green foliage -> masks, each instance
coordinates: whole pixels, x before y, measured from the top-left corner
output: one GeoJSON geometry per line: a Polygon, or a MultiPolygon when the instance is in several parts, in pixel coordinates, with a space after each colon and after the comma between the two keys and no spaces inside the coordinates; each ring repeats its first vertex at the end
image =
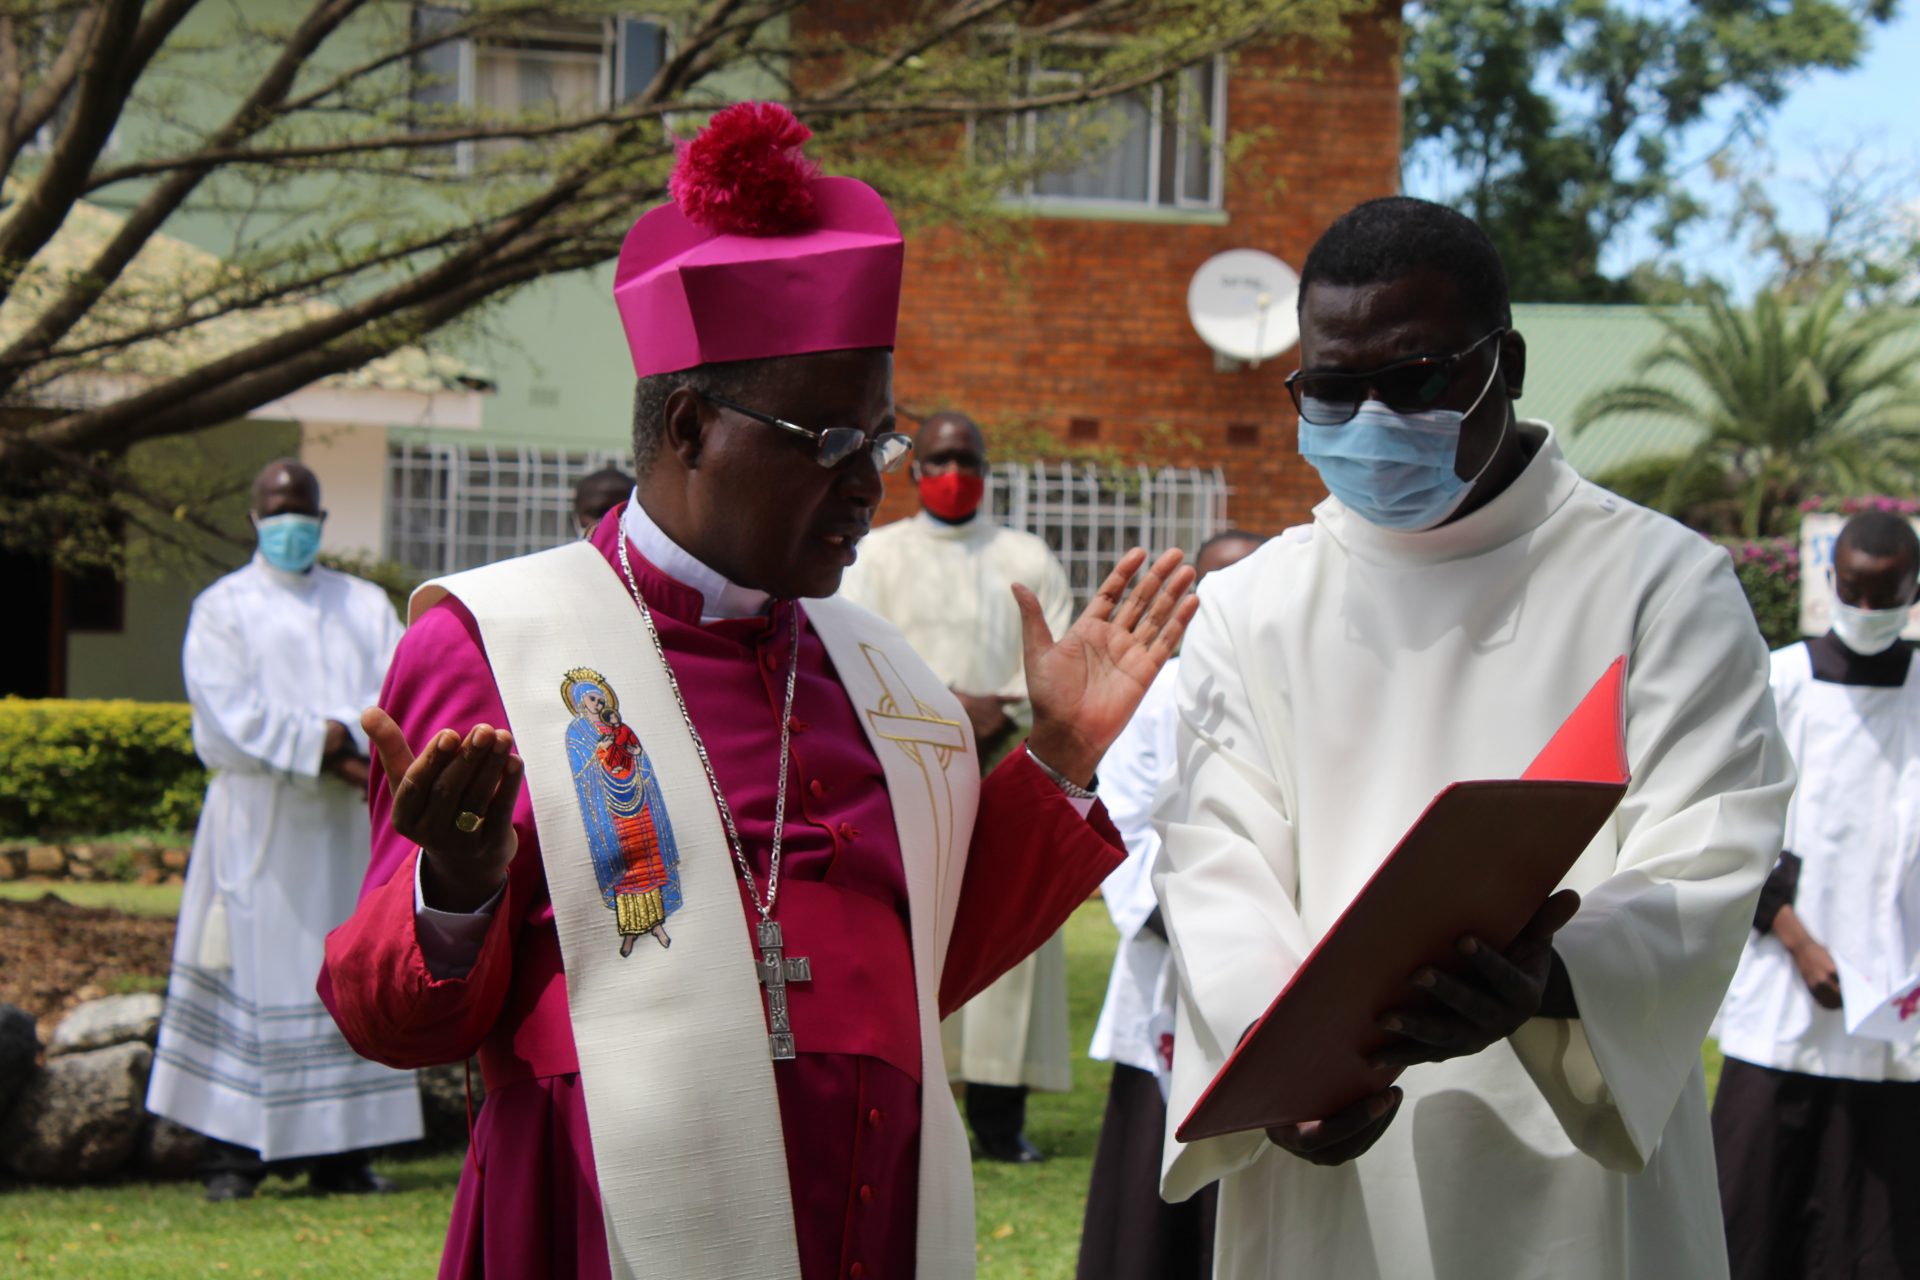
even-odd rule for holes
{"type": "Polygon", "coordinates": [[[1406,142],[1415,166],[1460,175],[1447,193],[1486,227],[1502,254],[1517,298],[1528,301],[1623,301],[1632,286],[1601,274],[1600,255],[1624,226],[1648,216],[1669,246],[1679,228],[1705,212],[1679,181],[1673,143],[1694,125],[1729,116],[1747,128],[1778,106],[1797,77],[1814,68],[1849,70],[1865,49],[1868,26],[1892,17],[1893,0],[1657,0],[1652,5],[1606,0],[1425,0],[1408,14],[1404,112],[1406,142]]]}
{"type": "Polygon", "coordinates": [[[189,709],[185,704],[0,698],[0,742],[6,743],[7,763],[0,771],[0,833],[15,838],[47,838],[129,828],[190,832],[196,824],[207,778],[192,748],[189,709]]]}
{"type": "Polygon", "coordinates": [[[1759,539],[1720,539],[1732,558],[1737,576],[1755,614],[1756,622],[1770,648],[1780,648],[1800,639],[1800,574],[1798,536],[1794,535],[1759,539]]]}
{"type": "Polygon", "coordinates": [[[1697,316],[1659,315],[1666,337],[1641,364],[1642,374],[1672,367],[1696,385],[1683,393],[1645,380],[1597,392],[1576,410],[1573,431],[1612,414],[1649,413],[1696,425],[1701,442],[1685,454],[1641,466],[1628,483],[1646,485],[1652,467],[1665,467],[1665,483],[1639,493],[1624,491],[1706,532],[1754,537],[1785,533],[1797,524],[1799,504],[1809,495],[1912,491],[1920,482],[1920,394],[1910,362],[1883,358],[1884,344],[1917,322],[1914,313],[1890,310],[1847,311],[1843,291],[1833,288],[1812,306],[1794,310],[1773,294],[1762,294],[1748,310],[1712,300],[1697,316]]]}
{"type": "Polygon", "coordinates": [[[384,589],[401,619],[406,619],[409,597],[423,580],[412,568],[398,562],[380,559],[365,554],[353,555],[322,553],[320,563],[337,571],[370,581],[384,589]]]}

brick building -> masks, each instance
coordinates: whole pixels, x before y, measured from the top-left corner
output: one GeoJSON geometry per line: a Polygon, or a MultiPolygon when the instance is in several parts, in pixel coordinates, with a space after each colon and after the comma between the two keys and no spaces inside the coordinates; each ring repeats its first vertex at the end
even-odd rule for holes
{"type": "MultiPolygon", "coordinates": [[[[1166,183],[1128,186],[1110,162],[1087,181],[1068,176],[1033,194],[1032,244],[1014,266],[958,251],[952,236],[933,233],[909,242],[895,391],[904,411],[961,408],[988,426],[1020,423],[1075,446],[1097,446],[1153,467],[1220,469],[1227,486],[1226,516],[1235,524],[1268,533],[1303,519],[1325,491],[1295,450],[1293,412],[1282,381],[1297,363],[1291,350],[1258,367],[1222,372],[1187,320],[1188,281],[1206,258],[1230,248],[1261,248],[1297,269],[1314,240],[1336,216],[1362,200],[1398,191],[1401,127],[1398,5],[1355,23],[1345,53],[1269,47],[1222,61],[1214,91],[1216,141],[1252,137],[1208,184],[1186,181],[1170,202],[1166,183]]],[[[883,519],[914,510],[909,483],[893,481],[883,519]]],[[[1180,145],[1163,138],[1154,148],[1161,161],[1180,145]]]]}

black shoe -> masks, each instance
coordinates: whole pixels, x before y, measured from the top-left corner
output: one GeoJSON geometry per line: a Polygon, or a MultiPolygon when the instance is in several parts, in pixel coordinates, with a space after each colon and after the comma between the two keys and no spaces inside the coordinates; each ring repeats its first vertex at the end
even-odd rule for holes
{"type": "Polygon", "coordinates": [[[207,1202],[218,1203],[248,1199],[254,1197],[257,1186],[257,1180],[240,1173],[225,1172],[212,1175],[204,1180],[204,1195],[207,1202]]]}
{"type": "Polygon", "coordinates": [[[1043,1162],[1048,1158],[1029,1142],[1023,1133],[1017,1133],[1008,1138],[998,1138],[990,1141],[983,1139],[978,1142],[981,1153],[985,1158],[998,1162],[1020,1164],[1031,1164],[1043,1162]]]}
{"type": "Polygon", "coordinates": [[[395,1190],[392,1181],[373,1171],[369,1165],[362,1165],[346,1168],[316,1169],[309,1177],[309,1189],[317,1194],[384,1194],[395,1190]]]}

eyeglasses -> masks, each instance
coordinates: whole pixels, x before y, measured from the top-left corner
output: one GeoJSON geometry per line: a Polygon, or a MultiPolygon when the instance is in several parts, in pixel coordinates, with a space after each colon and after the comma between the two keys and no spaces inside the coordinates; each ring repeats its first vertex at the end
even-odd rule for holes
{"type": "Polygon", "coordinates": [[[1505,326],[1494,329],[1466,348],[1450,355],[1413,357],[1366,373],[1317,373],[1299,369],[1288,377],[1285,384],[1302,419],[1314,425],[1336,427],[1353,419],[1370,392],[1397,413],[1417,413],[1430,410],[1446,396],[1463,361],[1482,346],[1510,331],[1505,326]]]}
{"type": "Polygon", "coordinates": [[[875,468],[882,473],[894,471],[905,461],[913,446],[912,438],[899,432],[886,432],[871,436],[857,427],[836,427],[815,431],[786,420],[756,411],[719,396],[702,392],[703,399],[753,420],[813,440],[816,446],[815,461],[823,468],[832,469],[864,450],[871,450],[875,468]]]}

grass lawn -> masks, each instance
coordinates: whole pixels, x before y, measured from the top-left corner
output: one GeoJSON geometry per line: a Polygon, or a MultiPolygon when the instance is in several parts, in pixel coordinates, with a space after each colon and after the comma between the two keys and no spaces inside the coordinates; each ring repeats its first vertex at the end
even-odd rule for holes
{"type": "Polygon", "coordinates": [[[90,908],[109,908],[136,915],[173,917],[178,914],[182,891],[182,885],[150,885],[116,882],[12,881],[0,883],[0,898],[33,902],[49,892],[75,906],[90,908]]]}
{"type": "Polygon", "coordinates": [[[204,1202],[197,1183],[138,1183],[109,1188],[23,1191],[0,1195],[0,1272],[10,1277],[84,1277],[88,1280],[169,1280],[174,1277],[334,1277],[357,1280],[433,1276],[436,1267],[461,1157],[452,1154],[379,1164],[401,1189],[378,1199],[308,1196],[297,1183],[271,1178],[253,1201],[214,1205],[204,1202]]]}
{"type": "MultiPolygon", "coordinates": [[[[0,1273],[10,1277],[84,1277],[88,1280],[165,1280],[172,1277],[328,1277],[406,1280],[433,1276],[460,1166],[457,1154],[384,1162],[379,1166],[402,1190],[377,1200],[308,1197],[295,1184],[272,1179],[254,1202],[208,1206],[194,1183],[128,1184],[108,1188],[36,1189],[0,1194],[0,1273]]],[[[1075,1090],[1065,1095],[1035,1094],[1029,1103],[1028,1134],[1052,1159],[1038,1166],[975,1165],[981,1280],[1045,1280],[1073,1275],[1083,1209],[1110,1067],[1084,1058],[1105,987],[1116,938],[1103,907],[1093,902],[1076,913],[1067,930],[1075,1090]]],[[[61,895],[83,905],[119,905],[139,899],[157,913],[174,888],[113,885],[60,886],[61,895]],[[136,897],[108,901],[115,891],[136,897]]],[[[0,895],[35,897],[51,886],[0,884],[0,895]]],[[[1706,1054],[1709,1089],[1718,1078],[1719,1058],[1709,1045],[1706,1054]]]]}

